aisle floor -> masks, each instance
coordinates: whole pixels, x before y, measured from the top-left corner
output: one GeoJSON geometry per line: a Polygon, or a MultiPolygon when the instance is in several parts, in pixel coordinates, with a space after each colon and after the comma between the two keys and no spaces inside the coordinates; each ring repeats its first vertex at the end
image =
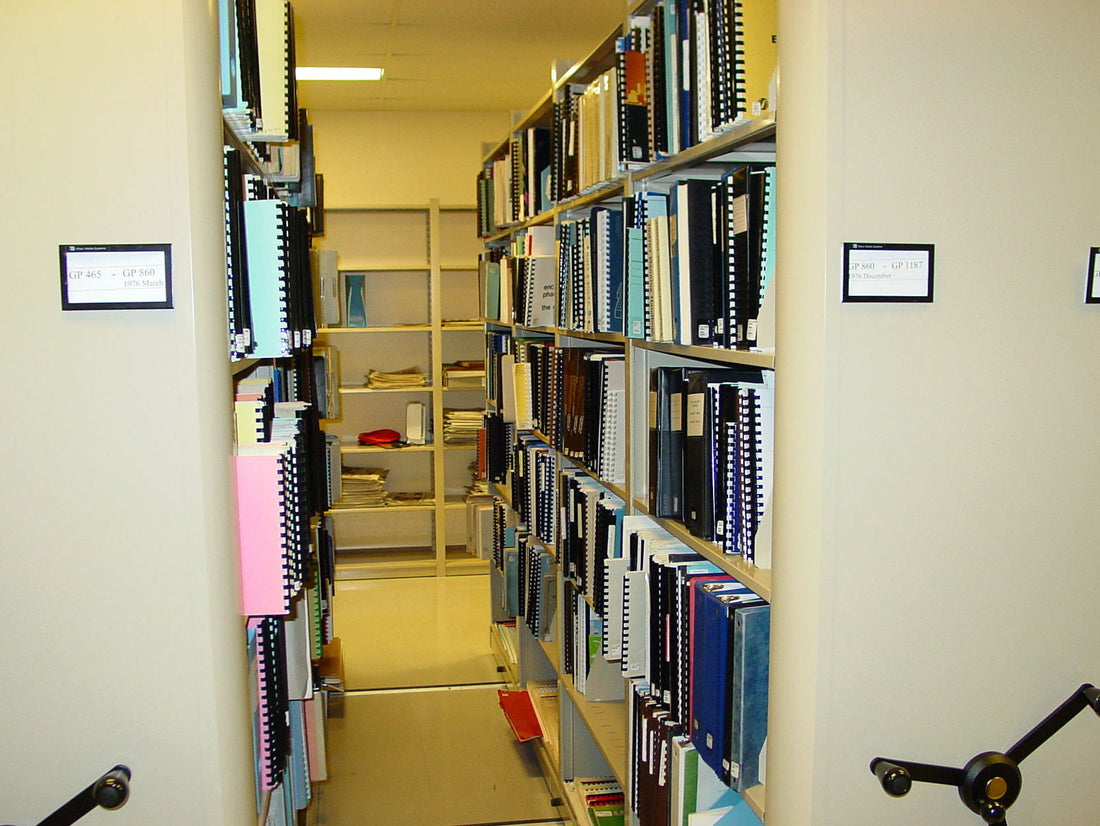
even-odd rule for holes
{"type": "Polygon", "coordinates": [[[350,690],[386,688],[481,684],[501,681],[489,644],[490,606],[488,575],[462,576],[356,580],[342,580],[337,583],[334,610],[335,633],[341,638],[345,661],[346,687],[350,690]]]}
{"type": "Polygon", "coordinates": [[[329,781],[317,785],[316,826],[463,826],[561,823],[530,747],[516,743],[496,701],[501,678],[489,646],[489,609],[488,576],[343,581],[338,584],[334,613],[336,631],[343,644],[347,693],[331,705],[328,732],[329,781]]]}

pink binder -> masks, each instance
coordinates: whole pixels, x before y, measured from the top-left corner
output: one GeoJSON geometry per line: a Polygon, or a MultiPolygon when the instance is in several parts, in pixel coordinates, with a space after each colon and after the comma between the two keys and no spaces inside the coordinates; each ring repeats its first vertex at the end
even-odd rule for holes
{"type": "Polygon", "coordinates": [[[282,478],[282,453],[280,445],[266,445],[267,450],[243,451],[235,459],[238,540],[241,586],[241,613],[248,616],[286,615],[289,611],[290,601],[287,577],[286,543],[283,514],[284,498],[282,478]]]}

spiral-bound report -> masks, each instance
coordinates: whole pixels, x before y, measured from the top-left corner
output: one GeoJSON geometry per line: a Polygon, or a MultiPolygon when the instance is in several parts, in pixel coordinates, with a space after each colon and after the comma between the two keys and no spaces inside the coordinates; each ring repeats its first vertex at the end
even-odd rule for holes
{"type": "Polygon", "coordinates": [[[254,686],[253,701],[253,730],[254,752],[259,789],[270,790],[279,785],[286,765],[286,754],[289,743],[288,713],[289,709],[284,670],[284,642],[282,622],[273,618],[251,618],[247,624],[249,663],[254,686]]]}
{"type": "Polygon", "coordinates": [[[289,265],[290,246],[289,207],[280,201],[273,199],[245,201],[244,211],[248,282],[252,307],[254,348],[251,355],[257,358],[276,358],[290,356],[292,338],[289,323],[289,265]]]}
{"type": "Polygon", "coordinates": [[[296,137],[297,108],[291,96],[294,80],[291,48],[292,10],[287,0],[255,0],[255,6],[260,95],[262,104],[260,108],[261,116],[257,124],[258,132],[251,139],[275,142],[283,142],[296,137]]]}
{"type": "Polygon", "coordinates": [[[238,517],[237,522],[241,575],[241,612],[248,616],[283,615],[289,611],[290,603],[287,584],[287,547],[286,500],[284,484],[284,445],[263,444],[241,447],[234,460],[238,517]]]}

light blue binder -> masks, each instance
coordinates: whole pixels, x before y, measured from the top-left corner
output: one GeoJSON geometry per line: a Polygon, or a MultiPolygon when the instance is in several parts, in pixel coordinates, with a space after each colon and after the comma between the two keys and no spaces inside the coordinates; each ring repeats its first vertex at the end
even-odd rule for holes
{"type": "Polygon", "coordinates": [[[632,338],[645,338],[645,258],[644,229],[637,227],[625,228],[627,258],[626,262],[627,274],[627,300],[625,329],[624,334],[632,338]]]}
{"type": "Polygon", "coordinates": [[[249,291],[252,314],[252,327],[255,349],[251,356],[255,358],[277,358],[289,356],[291,352],[287,288],[288,246],[287,206],[278,200],[255,200],[244,202],[244,218],[249,291]]]}

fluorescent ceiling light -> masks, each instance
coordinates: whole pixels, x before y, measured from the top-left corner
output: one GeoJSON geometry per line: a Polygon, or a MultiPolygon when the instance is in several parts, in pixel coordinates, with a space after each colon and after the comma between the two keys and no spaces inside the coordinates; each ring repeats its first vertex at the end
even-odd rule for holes
{"type": "Polygon", "coordinates": [[[297,67],[295,72],[297,80],[336,80],[369,81],[381,80],[383,73],[383,69],[366,67],[297,67]]]}

